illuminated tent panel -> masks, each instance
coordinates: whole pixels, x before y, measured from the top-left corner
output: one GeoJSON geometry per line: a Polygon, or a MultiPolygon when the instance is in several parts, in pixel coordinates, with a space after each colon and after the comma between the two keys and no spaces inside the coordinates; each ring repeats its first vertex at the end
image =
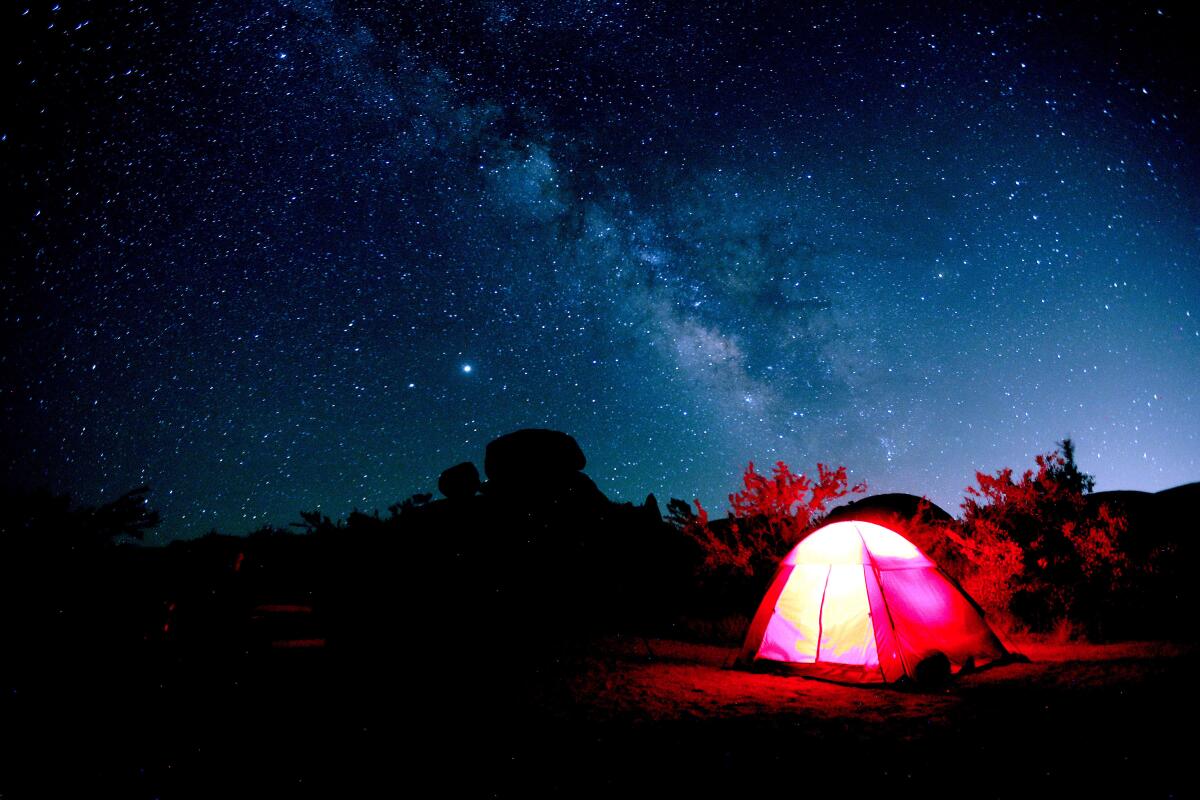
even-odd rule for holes
{"type": "Polygon", "coordinates": [[[916,675],[917,664],[939,653],[947,657],[954,673],[969,665],[981,666],[1009,654],[986,622],[977,604],[927,556],[897,532],[877,524],[860,521],[839,521],[819,528],[794,547],[783,560],[751,624],[739,661],[746,665],[766,662],[793,667],[807,673],[861,682],[891,682],[916,675]]]}

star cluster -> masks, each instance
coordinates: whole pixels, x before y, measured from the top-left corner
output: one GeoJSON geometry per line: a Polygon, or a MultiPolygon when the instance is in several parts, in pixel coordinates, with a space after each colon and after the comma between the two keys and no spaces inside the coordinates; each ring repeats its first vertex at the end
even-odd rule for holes
{"type": "Polygon", "coordinates": [[[250,1],[229,4],[69,3],[9,7],[8,26],[22,43],[8,58],[15,112],[0,134],[11,211],[10,268],[2,277],[4,478],[9,485],[53,487],[92,502],[149,482],[168,537],[291,522],[301,509],[379,509],[433,485],[443,467],[480,458],[487,440],[519,427],[548,426],[576,435],[599,487],[616,499],[678,496],[719,506],[747,461],[844,464],[874,491],[914,491],[953,510],[975,470],[1024,465],[1068,434],[1101,488],[1158,489],[1197,478],[1200,458],[1200,236],[1196,58],[1184,6],[1071,7],[983,3],[933,16],[919,4],[644,4],[622,2],[374,4],[250,1]]]}

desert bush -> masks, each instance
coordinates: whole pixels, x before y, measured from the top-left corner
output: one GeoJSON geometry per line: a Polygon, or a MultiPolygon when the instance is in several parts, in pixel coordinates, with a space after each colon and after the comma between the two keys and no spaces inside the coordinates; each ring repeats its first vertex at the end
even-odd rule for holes
{"type": "Polygon", "coordinates": [[[835,469],[819,463],[816,480],[792,471],[786,463],[778,461],[769,477],[757,472],[753,461],[748,464],[743,475],[743,488],[729,496],[729,511],[727,519],[710,522],[709,514],[698,499],[694,501],[695,513],[671,503],[671,518],[682,532],[698,544],[703,557],[697,570],[701,578],[748,578],[760,582],[769,578],[782,558],[825,512],[831,502],[846,495],[866,491],[865,482],[849,487],[846,467],[840,466],[835,469]]]}
{"type": "Polygon", "coordinates": [[[1120,537],[1127,527],[1125,517],[1105,504],[1093,508],[1086,500],[1095,479],[1077,469],[1072,442],[1066,438],[1054,451],[1035,457],[1036,467],[1016,477],[1010,467],[992,474],[976,473],[976,485],[968,487],[960,523],[944,528],[944,544],[961,556],[943,565],[989,613],[1003,617],[1011,614],[1014,622],[1033,630],[1047,631],[1069,619],[1085,629],[1094,629],[1102,618],[1107,597],[1120,590],[1128,570],[1128,558],[1120,547],[1120,537]]]}

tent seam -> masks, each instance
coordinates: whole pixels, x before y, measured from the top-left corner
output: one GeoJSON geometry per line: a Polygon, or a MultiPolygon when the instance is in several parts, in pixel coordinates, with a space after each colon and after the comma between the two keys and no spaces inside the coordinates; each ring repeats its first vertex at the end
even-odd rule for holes
{"type": "Polygon", "coordinates": [[[818,614],[818,635],[813,663],[815,664],[820,662],[821,641],[823,637],[823,613],[828,586],[832,570],[832,563],[827,569],[827,573],[818,614]]]}

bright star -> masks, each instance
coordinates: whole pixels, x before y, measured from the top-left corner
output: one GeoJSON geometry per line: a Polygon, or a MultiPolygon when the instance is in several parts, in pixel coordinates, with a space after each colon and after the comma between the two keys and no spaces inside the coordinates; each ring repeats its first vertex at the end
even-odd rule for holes
{"type": "Polygon", "coordinates": [[[465,373],[471,373],[472,371],[472,366],[469,364],[464,364],[462,367],[462,371],[465,373]]]}

